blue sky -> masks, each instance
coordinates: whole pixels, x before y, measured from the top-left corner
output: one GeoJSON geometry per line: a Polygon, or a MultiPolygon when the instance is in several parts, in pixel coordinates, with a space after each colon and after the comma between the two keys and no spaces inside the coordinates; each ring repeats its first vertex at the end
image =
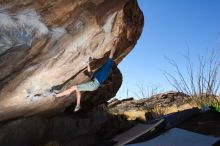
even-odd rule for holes
{"type": "Polygon", "coordinates": [[[163,69],[171,73],[173,70],[172,66],[166,61],[165,56],[174,59],[179,65],[184,67],[185,60],[180,54],[186,54],[189,47],[191,60],[196,64],[198,54],[204,55],[206,50],[209,49],[215,48],[220,39],[220,0],[138,0],[139,5],[144,14],[145,19],[143,32],[137,44],[130,54],[128,54],[118,66],[123,74],[123,82],[121,87],[116,96],[118,98],[126,98],[128,89],[128,96],[135,97],[135,92],[138,92],[137,84],[142,84],[147,87],[156,86],[162,91],[171,90],[172,88],[163,75],[163,69]]]}

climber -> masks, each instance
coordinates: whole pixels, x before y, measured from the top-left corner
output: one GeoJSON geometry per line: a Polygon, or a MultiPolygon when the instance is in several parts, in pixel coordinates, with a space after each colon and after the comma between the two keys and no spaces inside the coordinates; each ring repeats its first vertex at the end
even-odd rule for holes
{"type": "Polygon", "coordinates": [[[115,37],[111,45],[111,51],[108,59],[104,65],[103,65],[97,70],[93,73],[90,66],[90,63],[92,59],[90,58],[88,62],[87,69],[89,73],[91,76],[91,81],[77,85],[75,85],[64,91],[55,95],[56,97],[60,97],[71,94],[72,92],[76,91],[77,101],[77,103],[74,111],[76,112],[80,110],[81,106],[80,105],[81,95],[80,91],[93,91],[97,90],[100,85],[107,79],[112,69],[113,61],[113,57],[116,50],[116,45],[119,40],[119,37],[115,37]]]}

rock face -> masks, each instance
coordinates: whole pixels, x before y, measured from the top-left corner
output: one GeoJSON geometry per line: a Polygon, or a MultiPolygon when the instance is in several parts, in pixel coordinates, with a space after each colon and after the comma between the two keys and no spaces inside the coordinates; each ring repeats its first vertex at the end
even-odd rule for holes
{"type": "MultiPolygon", "coordinates": [[[[86,66],[85,62],[90,55],[95,59],[92,63],[94,71],[103,64],[109,54],[111,42],[115,36],[121,37],[121,41],[117,45],[117,50],[114,61],[117,64],[129,53],[136,43],[142,31],[143,23],[143,15],[139,8],[136,0],[61,0],[57,1],[41,0],[0,0],[0,121],[18,117],[27,116],[45,113],[56,113],[57,109],[63,108],[74,102],[75,96],[66,97],[55,101],[48,92],[52,87],[58,87],[64,90],[73,85],[90,80],[84,73],[86,66]]],[[[114,67],[114,73],[107,82],[111,85],[105,85],[102,90],[98,91],[99,94],[93,93],[85,93],[84,102],[88,105],[95,105],[106,101],[114,96],[120,86],[122,78],[120,73],[116,67],[114,67]]]]}
{"type": "Polygon", "coordinates": [[[187,101],[189,99],[189,95],[186,94],[181,92],[180,92],[171,91],[163,93],[154,95],[149,98],[145,98],[137,100],[135,100],[132,98],[125,99],[121,100],[115,99],[114,98],[108,103],[108,107],[111,108],[117,107],[122,109],[125,110],[131,108],[135,108],[137,107],[145,109],[149,109],[155,106],[165,107],[169,107],[173,105],[180,105],[187,101]]]}
{"type": "Polygon", "coordinates": [[[8,122],[5,124],[0,125],[0,145],[3,146],[65,146],[76,146],[106,145],[108,144],[107,139],[109,139],[119,132],[126,130],[132,126],[133,124],[118,116],[113,116],[109,114],[104,110],[100,108],[95,108],[87,112],[81,111],[81,113],[76,115],[76,114],[71,116],[67,114],[60,115],[50,118],[35,117],[25,118],[20,118],[20,119],[8,122]]]}

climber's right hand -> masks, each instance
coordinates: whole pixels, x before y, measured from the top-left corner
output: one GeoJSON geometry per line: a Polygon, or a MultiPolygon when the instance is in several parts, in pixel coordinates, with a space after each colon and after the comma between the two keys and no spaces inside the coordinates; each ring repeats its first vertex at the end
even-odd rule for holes
{"type": "Polygon", "coordinates": [[[93,60],[92,56],[91,58],[90,56],[86,62],[88,66],[93,60]]]}
{"type": "Polygon", "coordinates": [[[115,37],[113,40],[112,45],[114,46],[119,42],[120,38],[119,37],[115,37]]]}

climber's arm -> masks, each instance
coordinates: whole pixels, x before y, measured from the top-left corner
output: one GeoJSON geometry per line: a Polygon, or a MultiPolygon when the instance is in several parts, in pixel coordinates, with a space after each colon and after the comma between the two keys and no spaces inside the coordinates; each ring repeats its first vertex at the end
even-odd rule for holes
{"type": "Polygon", "coordinates": [[[110,58],[112,59],[116,51],[116,46],[119,41],[120,41],[120,37],[115,37],[113,40],[112,44],[111,42],[111,51],[109,57],[110,58]]]}
{"type": "Polygon", "coordinates": [[[87,71],[90,73],[92,73],[91,67],[89,62],[87,66],[87,71]]]}
{"type": "Polygon", "coordinates": [[[91,68],[90,63],[92,62],[92,58],[90,57],[88,61],[87,70],[89,74],[89,75],[92,79],[93,72],[91,68]]]}

